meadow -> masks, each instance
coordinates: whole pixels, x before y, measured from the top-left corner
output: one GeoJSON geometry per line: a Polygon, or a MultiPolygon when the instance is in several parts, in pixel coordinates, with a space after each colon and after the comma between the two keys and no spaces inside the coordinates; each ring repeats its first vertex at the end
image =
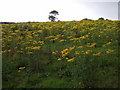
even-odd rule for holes
{"type": "Polygon", "coordinates": [[[119,56],[118,50],[119,46],[119,26],[118,28],[119,21],[105,20],[83,20],[79,21],[67,21],[51,22],[29,23],[4,24],[2,24],[2,50],[1,55],[2,53],[2,80],[3,88],[118,88],[119,84],[118,79],[118,71],[119,73],[118,65],[120,61],[118,60],[119,56]]]}

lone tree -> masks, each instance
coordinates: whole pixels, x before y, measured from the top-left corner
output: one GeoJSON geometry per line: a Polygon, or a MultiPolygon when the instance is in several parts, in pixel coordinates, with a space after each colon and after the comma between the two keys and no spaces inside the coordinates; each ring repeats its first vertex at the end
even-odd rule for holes
{"type": "Polygon", "coordinates": [[[55,15],[59,15],[58,11],[54,10],[49,13],[50,14],[48,18],[50,19],[48,20],[55,21],[55,19],[59,19],[55,17],[57,16],[55,15]]]}

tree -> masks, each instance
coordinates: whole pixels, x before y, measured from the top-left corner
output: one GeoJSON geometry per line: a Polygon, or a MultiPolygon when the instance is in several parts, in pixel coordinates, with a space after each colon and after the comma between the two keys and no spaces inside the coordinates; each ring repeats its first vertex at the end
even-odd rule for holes
{"type": "Polygon", "coordinates": [[[49,13],[55,15],[53,16],[59,15],[58,11],[54,10],[49,13]]]}
{"type": "Polygon", "coordinates": [[[50,14],[48,18],[50,19],[48,20],[55,21],[55,17],[51,15],[50,14]]]}
{"type": "Polygon", "coordinates": [[[85,18],[83,19],[81,20],[90,20],[92,19],[85,18]]]}
{"type": "Polygon", "coordinates": [[[48,20],[55,21],[56,18],[57,20],[56,15],[59,15],[58,11],[54,10],[49,13],[50,14],[48,18],[50,19],[48,20]]]}
{"type": "Polygon", "coordinates": [[[102,17],[97,20],[104,20],[104,18],[102,17]]]}
{"type": "Polygon", "coordinates": [[[83,20],[88,20],[88,18],[84,18],[83,20]]]}

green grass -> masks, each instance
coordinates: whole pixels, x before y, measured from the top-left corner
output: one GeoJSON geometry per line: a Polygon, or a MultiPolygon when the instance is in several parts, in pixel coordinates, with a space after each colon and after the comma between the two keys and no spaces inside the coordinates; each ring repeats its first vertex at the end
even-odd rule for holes
{"type": "Polygon", "coordinates": [[[118,48],[119,46],[118,42],[119,36],[119,30],[117,26],[119,21],[103,20],[83,20],[81,21],[56,22],[33,23],[13,24],[6,24],[2,25],[2,47],[3,51],[2,56],[2,61],[3,65],[2,70],[2,76],[3,88],[118,88],[118,75],[119,71],[118,67],[119,63],[118,57],[119,58],[118,48]],[[67,48],[68,49],[74,46],[76,47],[65,56],[63,58],[61,52],[62,51],[67,48]],[[69,39],[79,38],[88,34],[88,38],[86,35],[85,39],[73,40],[73,41],[69,39]],[[92,47],[87,47],[88,43],[96,43],[96,45],[92,47]],[[19,72],[18,67],[22,65],[26,67],[24,69],[19,72]],[[74,61],[68,62],[66,58],[70,59],[74,57],[76,59],[72,60],[74,61]],[[40,46],[42,48],[33,50],[32,47],[40,46]],[[90,50],[92,51],[87,54],[83,54],[88,51],[86,50],[90,50]],[[96,56],[92,55],[98,53],[102,53],[100,55],[96,56]],[[41,44],[37,41],[44,41],[44,44],[41,44]],[[75,52],[79,52],[81,54],[77,55],[76,56],[75,52]],[[62,42],[58,42],[63,39],[67,41],[62,42]],[[46,37],[50,37],[48,36],[55,36],[50,38],[46,39],[46,37]],[[54,51],[59,51],[55,54],[52,54],[52,52],[56,52],[54,51]],[[31,49],[27,50],[26,47],[31,47],[31,49]],[[83,46],[83,48],[78,48],[79,46],[83,46]],[[38,32],[38,30],[42,30],[42,32],[38,32]],[[22,37],[22,39],[18,38],[18,36],[22,37]],[[28,52],[33,52],[29,55],[28,52]],[[58,60],[56,59],[61,58],[62,60],[58,60]],[[37,42],[38,43],[33,44],[33,42],[37,42]],[[112,42],[110,44],[106,44],[110,42],[112,42]],[[67,37],[72,36],[71,38],[67,37]],[[31,43],[26,43],[26,42],[30,42],[31,43]],[[7,50],[11,50],[12,51],[7,51],[7,50]],[[54,40],[51,39],[56,39],[54,40]]]}

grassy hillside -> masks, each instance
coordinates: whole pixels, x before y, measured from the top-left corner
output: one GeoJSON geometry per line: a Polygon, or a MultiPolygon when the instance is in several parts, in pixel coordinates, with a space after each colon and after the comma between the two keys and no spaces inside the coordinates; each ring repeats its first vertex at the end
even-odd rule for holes
{"type": "Polygon", "coordinates": [[[9,24],[2,24],[2,59],[3,65],[2,69],[3,77],[3,88],[105,88],[103,87],[110,88],[114,88],[118,87],[118,64],[120,61],[118,61],[118,49],[119,45],[118,43],[119,35],[118,21],[104,20],[83,20],[81,21],[66,21],[54,22],[32,23],[9,24]]]}

